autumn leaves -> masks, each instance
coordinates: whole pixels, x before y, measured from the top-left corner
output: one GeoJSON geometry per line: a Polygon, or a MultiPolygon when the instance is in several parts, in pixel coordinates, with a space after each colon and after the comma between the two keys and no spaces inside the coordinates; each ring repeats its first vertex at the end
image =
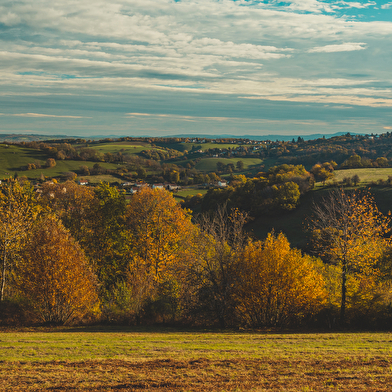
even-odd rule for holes
{"type": "Polygon", "coordinates": [[[354,306],[372,307],[381,292],[386,293],[385,274],[379,264],[388,243],[385,237],[388,227],[388,220],[379,214],[370,196],[340,193],[333,194],[315,209],[316,216],[311,226],[315,248],[326,263],[292,248],[284,235],[271,233],[263,242],[248,238],[244,228],[248,216],[240,211],[221,209],[193,220],[190,211],[182,209],[169,192],[145,187],[127,202],[122,193],[106,184],[93,188],[81,187],[72,182],[60,184],[46,183],[37,193],[29,186],[10,181],[2,185],[0,195],[0,226],[2,300],[27,302],[41,321],[51,323],[71,323],[88,315],[100,321],[137,323],[156,322],[176,322],[228,326],[265,327],[298,325],[328,309],[340,309],[342,323],[347,309],[354,306]]]}

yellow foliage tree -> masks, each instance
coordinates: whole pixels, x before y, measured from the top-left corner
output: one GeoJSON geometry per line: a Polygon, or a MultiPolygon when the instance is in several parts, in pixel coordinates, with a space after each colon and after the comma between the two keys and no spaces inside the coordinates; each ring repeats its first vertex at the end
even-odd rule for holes
{"type": "Polygon", "coordinates": [[[331,193],[318,204],[314,206],[314,218],[310,225],[313,235],[313,241],[315,249],[324,260],[335,264],[339,267],[341,275],[341,292],[340,315],[341,324],[345,324],[347,297],[358,297],[360,288],[374,286],[380,273],[377,264],[390,240],[384,236],[389,232],[389,218],[384,216],[379,212],[372,196],[368,193],[360,193],[356,192],[346,193],[342,189],[331,193]],[[352,290],[348,291],[351,286],[352,290]]]}
{"type": "Polygon", "coordinates": [[[139,304],[136,311],[139,311],[147,298],[153,298],[159,286],[166,282],[180,279],[180,273],[188,242],[194,229],[189,211],[182,209],[170,193],[165,190],[145,187],[133,196],[127,208],[127,219],[131,241],[130,260],[128,280],[132,288],[134,301],[139,304]]]}
{"type": "Polygon", "coordinates": [[[27,183],[24,187],[16,181],[11,181],[2,184],[0,190],[0,244],[1,266],[1,278],[0,301],[4,301],[7,284],[7,281],[16,265],[18,256],[23,242],[32,224],[37,212],[35,205],[34,193],[27,183]]]}
{"type": "Polygon", "coordinates": [[[326,298],[326,293],[322,276],[316,269],[310,256],[303,256],[299,250],[292,249],[286,237],[282,234],[277,235],[269,234],[265,242],[254,242],[249,244],[244,251],[240,269],[241,281],[237,290],[237,298],[240,310],[247,324],[253,326],[281,326],[296,322],[320,310],[326,298]]]}
{"type": "Polygon", "coordinates": [[[182,209],[180,205],[176,202],[171,193],[161,189],[153,189],[146,187],[133,196],[128,206],[127,214],[128,218],[128,225],[132,236],[133,254],[147,268],[148,272],[153,274],[157,280],[162,279],[163,276],[178,259],[181,252],[185,250],[187,236],[192,232],[193,228],[189,211],[182,209]]]}
{"type": "Polygon", "coordinates": [[[29,241],[24,251],[23,260],[20,264],[17,284],[20,292],[28,298],[36,309],[44,322],[62,324],[81,317],[87,312],[95,309],[98,302],[95,277],[88,265],[83,251],[56,217],[49,215],[37,222],[32,230],[29,241]]]}

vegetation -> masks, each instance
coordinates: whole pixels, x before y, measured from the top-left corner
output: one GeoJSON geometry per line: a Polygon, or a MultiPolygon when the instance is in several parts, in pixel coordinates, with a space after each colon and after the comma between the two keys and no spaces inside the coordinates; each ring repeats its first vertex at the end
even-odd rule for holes
{"type": "Polygon", "coordinates": [[[164,391],[170,390],[207,391],[255,390],[318,391],[338,390],[387,391],[391,382],[390,368],[391,364],[390,333],[325,334],[227,333],[198,331],[186,332],[153,329],[147,332],[128,328],[104,328],[57,330],[55,334],[43,331],[5,332],[1,333],[0,352],[1,367],[0,380],[3,390],[80,390],[91,391],[111,389],[121,391],[137,390],[164,391]]]}

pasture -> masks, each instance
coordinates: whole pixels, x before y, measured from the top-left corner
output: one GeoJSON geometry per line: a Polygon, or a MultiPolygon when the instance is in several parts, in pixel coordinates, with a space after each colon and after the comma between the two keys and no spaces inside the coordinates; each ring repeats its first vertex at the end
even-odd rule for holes
{"type": "Polygon", "coordinates": [[[220,158],[203,158],[196,164],[195,169],[205,172],[217,172],[217,163],[220,162],[226,165],[231,163],[235,166],[238,161],[242,161],[244,164],[244,170],[250,170],[253,168],[255,168],[263,163],[263,160],[258,158],[244,158],[240,157],[230,158],[224,158],[218,157],[220,158]]]}
{"type": "Polygon", "coordinates": [[[0,333],[0,390],[25,391],[31,390],[86,391],[174,391],[353,391],[388,391],[392,382],[392,333],[328,333],[322,334],[286,333],[212,332],[205,331],[181,332],[165,329],[145,331],[124,327],[84,328],[24,331],[0,333]]]}
{"type": "Polygon", "coordinates": [[[334,180],[340,182],[346,177],[353,177],[354,175],[358,175],[360,179],[360,185],[371,183],[373,181],[377,181],[380,179],[387,180],[388,176],[392,176],[392,168],[358,168],[356,169],[352,169],[338,170],[333,173],[335,173],[334,180]]]}
{"type": "Polygon", "coordinates": [[[96,150],[103,154],[107,153],[116,154],[120,152],[125,155],[126,154],[137,154],[144,150],[149,150],[154,148],[148,143],[124,142],[113,142],[109,143],[90,144],[89,148],[96,150]]]}

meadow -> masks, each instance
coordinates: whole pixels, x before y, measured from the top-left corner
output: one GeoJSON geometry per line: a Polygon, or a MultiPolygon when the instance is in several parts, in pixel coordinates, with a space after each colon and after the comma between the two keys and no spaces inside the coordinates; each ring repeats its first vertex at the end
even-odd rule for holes
{"type": "Polygon", "coordinates": [[[353,391],[387,391],[392,382],[392,333],[287,333],[186,331],[180,332],[169,329],[142,331],[134,328],[120,327],[81,327],[73,329],[33,330],[0,333],[0,389],[16,391],[34,390],[81,391],[174,391],[353,391]]]}
{"type": "Polygon", "coordinates": [[[360,184],[362,185],[376,181],[380,179],[387,180],[389,176],[392,176],[392,168],[358,168],[354,169],[350,169],[340,170],[335,171],[334,179],[338,181],[342,181],[345,177],[353,177],[354,175],[358,175],[360,179],[360,184]]]}
{"type": "Polygon", "coordinates": [[[258,158],[244,158],[240,157],[230,158],[210,158],[206,157],[206,158],[201,159],[201,161],[196,164],[195,169],[205,172],[212,172],[217,171],[217,163],[220,162],[226,165],[231,163],[235,167],[237,162],[241,160],[244,164],[244,170],[250,170],[254,167],[261,165],[263,162],[263,160],[258,158]]]}

